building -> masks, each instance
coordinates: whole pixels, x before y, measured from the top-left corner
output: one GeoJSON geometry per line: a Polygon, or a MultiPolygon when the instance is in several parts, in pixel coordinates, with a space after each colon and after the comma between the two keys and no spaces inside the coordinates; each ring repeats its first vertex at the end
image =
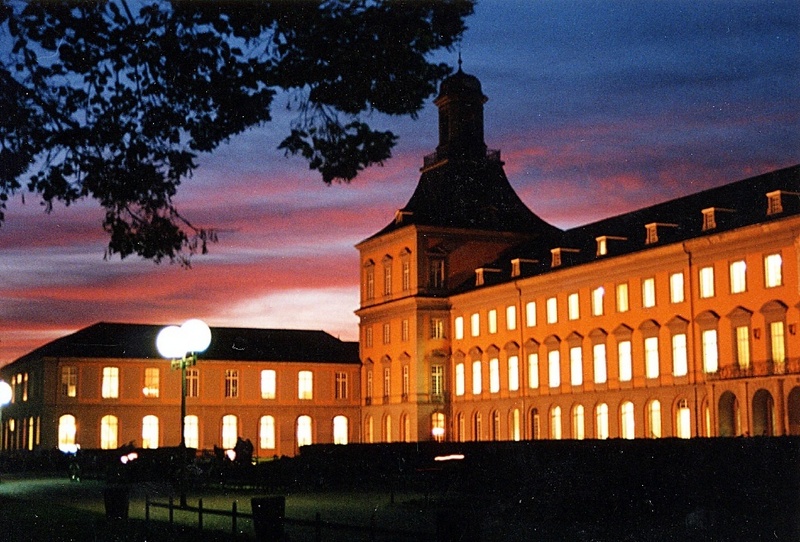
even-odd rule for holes
{"type": "MultiPolygon", "coordinates": [[[[356,342],[343,342],[322,331],[221,328],[212,328],[212,341],[195,366],[187,368],[186,445],[197,449],[234,448],[238,437],[251,441],[256,456],[294,455],[300,445],[311,443],[346,443],[359,438],[359,363],[356,342]]],[[[180,444],[181,371],[170,369],[171,362],[157,354],[155,339],[162,326],[109,323],[99,323],[44,345],[0,370],[3,379],[12,385],[13,401],[2,410],[2,449],[56,448],[69,451],[77,447],[111,449],[130,442],[147,449],[180,444]]]]}

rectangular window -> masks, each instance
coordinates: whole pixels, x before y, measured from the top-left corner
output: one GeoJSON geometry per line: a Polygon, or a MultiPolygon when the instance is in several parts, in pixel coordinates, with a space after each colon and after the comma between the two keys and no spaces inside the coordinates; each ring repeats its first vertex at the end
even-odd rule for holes
{"type": "Polygon", "coordinates": [[[309,400],[313,399],[313,375],[312,371],[298,371],[298,399],[305,400],[309,400]]]}
{"type": "Polygon", "coordinates": [[[429,284],[431,288],[437,289],[445,287],[445,261],[442,259],[432,259],[429,264],[429,284]]]}
{"type": "Polygon", "coordinates": [[[384,383],[383,396],[386,400],[391,394],[391,370],[387,366],[384,370],[384,374],[383,385],[384,383]]]}
{"type": "Polygon", "coordinates": [[[186,448],[199,449],[199,420],[197,415],[187,415],[185,419],[184,430],[184,437],[186,448]]]}
{"type": "Polygon", "coordinates": [[[782,285],[782,259],[781,254],[771,254],[764,257],[765,286],[767,288],[777,287],[782,285]]]}
{"type": "Polygon", "coordinates": [[[195,368],[187,368],[186,373],[186,381],[187,385],[186,394],[187,397],[199,397],[199,369],[195,368]]]}
{"type": "Polygon", "coordinates": [[[234,369],[230,369],[225,371],[224,394],[225,398],[237,398],[239,390],[239,371],[234,369]]]}
{"type": "Polygon", "coordinates": [[[493,334],[497,333],[497,309],[490,309],[488,312],[487,323],[488,333],[493,334]]]}
{"type": "Polygon", "coordinates": [[[276,444],[275,427],[275,420],[273,416],[263,416],[260,418],[259,431],[259,445],[261,449],[275,449],[276,444]]]}
{"type": "Polygon", "coordinates": [[[465,368],[463,363],[458,363],[455,368],[455,392],[457,396],[463,396],[465,393],[465,368]]]}
{"type": "Polygon", "coordinates": [[[366,384],[366,399],[371,400],[373,396],[373,370],[369,369],[366,376],[367,379],[366,384]]]}
{"type": "Polygon", "coordinates": [[[77,397],[77,389],[78,369],[74,366],[64,366],[61,370],[61,395],[65,397],[77,397]]]}
{"type": "Polygon", "coordinates": [[[750,340],[749,342],[750,331],[749,326],[739,326],[735,328],[737,348],[737,359],[739,367],[744,369],[750,367],[750,340]]]}
{"type": "Polygon", "coordinates": [[[604,314],[604,289],[602,286],[592,290],[591,298],[592,306],[592,316],[600,316],[604,314]]]}
{"type": "Polygon", "coordinates": [[[410,284],[411,282],[410,262],[407,260],[402,261],[402,288],[404,292],[410,290],[411,286],[410,284]]]}
{"type": "Polygon", "coordinates": [[[480,317],[479,313],[473,313],[471,316],[471,337],[478,337],[480,334],[480,317]]]}
{"type": "Polygon", "coordinates": [[[348,376],[346,372],[341,371],[337,371],[335,374],[335,399],[344,400],[348,398],[348,376]]]}
{"type": "Polygon", "coordinates": [[[145,397],[151,397],[155,398],[159,397],[159,384],[160,376],[158,368],[145,368],[143,393],[145,397]]]}
{"type": "Polygon", "coordinates": [[[572,386],[579,386],[583,384],[583,373],[582,350],[578,345],[577,347],[571,347],[569,351],[570,359],[570,382],[572,386]]]}
{"type": "Polygon", "coordinates": [[[575,320],[579,319],[580,315],[579,304],[579,297],[578,293],[573,293],[568,296],[568,320],[575,320]]]}
{"type": "Polygon", "coordinates": [[[643,308],[649,308],[654,307],[656,304],[655,279],[651,277],[650,278],[644,279],[642,283],[642,288],[643,308]]]}
{"type": "Polygon", "coordinates": [[[472,367],[472,391],[473,395],[480,395],[482,392],[482,371],[481,362],[478,360],[473,362],[472,367]]]}
{"type": "Polygon", "coordinates": [[[629,311],[629,291],[627,283],[621,283],[616,286],[616,302],[617,312],[621,313],[629,311]]]}
{"type": "Polygon", "coordinates": [[[384,295],[387,296],[391,295],[392,291],[392,270],[390,264],[386,264],[384,267],[384,295]]]}
{"type": "MultiPolygon", "coordinates": [[[[404,318],[401,322],[401,341],[406,343],[409,339],[409,320],[404,318]]],[[[432,337],[435,338],[437,337],[432,337]]]]}
{"type": "Polygon", "coordinates": [[[119,398],[119,367],[104,367],[102,373],[102,379],[101,394],[102,398],[119,398]]]}
{"type": "Polygon", "coordinates": [[[441,397],[444,392],[444,369],[443,365],[436,364],[431,366],[431,394],[436,397],[441,397]]]}
{"type": "Polygon", "coordinates": [[[556,323],[558,321],[557,302],[557,297],[552,297],[547,299],[546,303],[547,323],[550,324],[556,323]]]}
{"type": "Polygon", "coordinates": [[[497,358],[493,358],[489,360],[489,385],[491,393],[498,393],[500,390],[500,382],[499,359],[497,358]]]}
{"type": "Polygon", "coordinates": [[[531,302],[527,302],[525,307],[526,313],[526,323],[527,327],[534,327],[537,325],[536,310],[536,302],[532,301],[531,302]]]}
{"type": "Polygon", "coordinates": [[[516,330],[517,326],[516,309],[516,305],[510,305],[506,307],[506,330],[516,330]]]}
{"type": "Polygon", "coordinates": [[[709,298],[714,297],[715,293],[714,282],[714,268],[710,266],[708,267],[704,267],[699,270],[699,292],[700,298],[709,298]]]}
{"type": "Polygon", "coordinates": [[[776,363],[784,363],[786,360],[785,343],[784,324],[782,321],[770,322],[770,348],[772,361],[776,363]]]}
{"type": "Polygon", "coordinates": [[[367,347],[372,347],[373,345],[373,331],[372,326],[367,326],[365,329],[365,342],[367,347]]]}
{"type": "Polygon", "coordinates": [[[365,296],[367,300],[371,300],[375,298],[374,280],[374,268],[371,267],[366,270],[365,287],[365,296]]]}
{"type": "Polygon", "coordinates": [[[605,343],[601,343],[593,345],[594,376],[594,382],[600,384],[607,383],[607,370],[606,347],[605,343]]]}
{"type": "Polygon", "coordinates": [[[670,274],[670,299],[671,303],[679,303],[683,302],[685,298],[684,287],[684,276],[682,272],[670,274]]]}
{"type": "Polygon", "coordinates": [[[403,365],[402,370],[402,395],[407,398],[408,398],[410,391],[410,371],[408,365],[403,365]]]}
{"type": "Polygon", "coordinates": [[[688,373],[688,356],[686,335],[681,333],[672,336],[672,349],[673,371],[673,376],[678,377],[686,376],[688,373]]]}
{"type": "Polygon", "coordinates": [[[702,332],[702,344],[703,366],[704,372],[709,373],[715,373],[718,369],[718,351],[717,330],[706,330],[702,332]]]}
{"type": "Polygon", "coordinates": [[[730,292],[733,294],[738,293],[742,293],[746,291],[746,264],[744,260],[738,260],[740,261],[731,262],[729,267],[730,277],[730,292]]]}
{"type": "Polygon", "coordinates": [[[261,373],[261,399],[275,399],[276,379],[275,369],[264,369],[261,373]]]}
{"type": "Polygon", "coordinates": [[[549,388],[559,388],[561,383],[560,366],[560,351],[555,349],[548,352],[548,366],[549,388]]]}
{"type": "Polygon", "coordinates": [[[528,384],[529,388],[534,389],[539,388],[539,358],[538,353],[529,353],[528,356],[528,384]]]}
{"type": "Polygon", "coordinates": [[[618,342],[619,377],[620,381],[625,382],[632,380],[632,359],[631,342],[628,340],[618,342]]]}
{"type": "Polygon", "coordinates": [[[512,391],[519,391],[519,359],[517,355],[512,355],[508,357],[508,368],[509,390],[512,391]]]}
{"type": "Polygon", "coordinates": [[[660,372],[659,367],[658,337],[648,337],[644,339],[645,359],[645,368],[646,378],[653,379],[658,377],[660,372]]]}
{"type": "Polygon", "coordinates": [[[390,324],[388,323],[384,323],[383,326],[383,344],[390,344],[391,340],[391,331],[390,324]]]}
{"type": "Polygon", "coordinates": [[[454,318],[454,333],[455,339],[464,339],[464,318],[461,316],[454,318]]]}

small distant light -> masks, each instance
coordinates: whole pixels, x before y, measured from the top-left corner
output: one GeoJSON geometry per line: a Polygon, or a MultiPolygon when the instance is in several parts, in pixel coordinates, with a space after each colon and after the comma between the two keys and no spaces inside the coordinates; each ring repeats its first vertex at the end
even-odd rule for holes
{"type": "Polygon", "coordinates": [[[432,430],[432,435],[436,437],[440,437],[443,436],[445,431],[443,427],[434,427],[432,430]]]}
{"type": "Polygon", "coordinates": [[[122,464],[127,464],[128,462],[136,460],[138,457],[138,453],[134,452],[132,452],[120,457],[120,460],[122,464]]]}
{"type": "Polygon", "coordinates": [[[437,456],[433,459],[439,462],[455,460],[463,460],[465,456],[462,454],[449,454],[451,455],[437,456]]]}
{"type": "Polygon", "coordinates": [[[225,452],[225,453],[228,458],[230,461],[234,461],[236,457],[236,452],[232,449],[230,449],[225,452]]]}
{"type": "Polygon", "coordinates": [[[128,457],[126,456],[122,456],[121,455],[120,460],[122,464],[127,464],[128,462],[128,457]]]}

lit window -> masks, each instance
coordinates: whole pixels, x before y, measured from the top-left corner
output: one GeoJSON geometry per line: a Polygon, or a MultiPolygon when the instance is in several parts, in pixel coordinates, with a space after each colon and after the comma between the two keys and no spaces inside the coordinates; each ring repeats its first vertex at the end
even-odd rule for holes
{"type": "Polygon", "coordinates": [[[685,399],[681,399],[678,404],[676,430],[676,437],[686,439],[691,438],[691,412],[688,405],[688,401],[685,399]]]}
{"type": "Polygon", "coordinates": [[[521,418],[519,409],[514,408],[511,413],[511,439],[517,442],[521,440],[521,418]]]}
{"type": "Polygon", "coordinates": [[[654,307],[656,305],[655,284],[655,279],[651,277],[643,280],[642,287],[643,307],[648,308],[654,307]]]}
{"type": "Polygon", "coordinates": [[[619,375],[620,381],[630,381],[632,378],[632,367],[631,344],[629,340],[618,342],[619,375]]]}
{"type": "Polygon", "coordinates": [[[454,318],[454,331],[455,339],[464,339],[464,318],[461,316],[454,318]]]}
{"type": "Polygon", "coordinates": [[[473,313],[471,316],[471,337],[478,337],[480,334],[480,317],[479,313],[473,313]]]}
{"type": "Polygon", "coordinates": [[[119,371],[118,367],[104,367],[102,374],[102,398],[119,398],[119,371]]]}
{"type": "Polygon", "coordinates": [[[345,445],[348,444],[348,438],[349,434],[348,427],[348,418],[342,415],[338,415],[333,418],[333,444],[345,445]]]}
{"type": "Polygon", "coordinates": [[[730,277],[730,290],[732,294],[746,292],[746,264],[744,260],[740,260],[731,263],[729,267],[730,277]]]}
{"type": "Polygon", "coordinates": [[[781,321],[774,321],[769,324],[770,334],[770,351],[772,361],[776,363],[784,363],[786,360],[784,323],[781,321]]]}
{"type": "Polygon", "coordinates": [[[737,359],[739,367],[743,369],[750,367],[750,340],[749,342],[750,331],[749,326],[737,326],[735,330],[737,346],[737,359]]]}
{"type": "Polygon", "coordinates": [[[508,357],[508,371],[509,387],[509,391],[519,391],[519,359],[517,355],[512,355],[508,357]]]}
{"type": "Polygon", "coordinates": [[[594,378],[594,382],[600,384],[607,383],[607,369],[606,348],[606,344],[600,343],[593,345],[594,378]]]}
{"type": "Polygon", "coordinates": [[[527,327],[532,327],[536,326],[537,321],[536,316],[536,302],[531,302],[526,303],[526,323],[527,327]]]}
{"type": "Polygon", "coordinates": [[[312,371],[298,371],[298,399],[305,400],[309,400],[313,399],[313,375],[312,371]]]}
{"type": "Polygon", "coordinates": [[[672,335],[672,349],[673,371],[673,376],[677,377],[686,376],[688,373],[688,364],[687,341],[685,333],[672,335]]]}
{"type": "Polygon", "coordinates": [[[383,345],[390,344],[391,340],[391,331],[390,324],[388,323],[384,323],[383,326],[383,345]]]}
{"type": "Polygon", "coordinates": [[[275,420],[273,416],[266,415],[261,417],[259,423],[259,448],[264,449],[271,450],[275,449],[276,445],[275,420]]]}
{"type": "Polygon", "coordinates": [[[583,405],[576,405],[573,409],[572,434],[573,438],[577,440],[583,440],[585,437],[585,413],[583,405]]]}
{"type": "Polygon", "coordinates": [[[497,358],[493,358],[489,360],[489,388],[491,393],[498,393],[500,390],[500,382],[499,359],[497,358]]]}
{"type": "Polygon", "coordinates": [[[557,440],[561,439],[562,434],[561,429],[561,409],[558,405],[551,408],[550,415],[550,435],[551,439],[557,440]]]}
{"type": "Polygon", "coordinates": [[[367,416],[365,423],[365,443],[374,443],[374,421],[372,416],[367,416]]]}
{"type": "Polygon", "coordinates": [[[541,437],[541,429],[540,416],[537,408],[531,410],[530,418],[531,416],[531,438],[534,440],[539,440],[541,437]]]}
{"type": "Polygon", "coordinates": [[[653,379],[658,377],[660,372],[659,369],[659,362],[658,339],[657,337],[648,337],[644,339],[645,359],[645,368],[646,378],[653,379]]]}
{"type": "Polygon", "coordinates": [[[548,361],[549,383],[549,388],[559,388],[561,383],[560,370],[560,355],[559,350],[555,349],[548,352],[548,361]]]}
{"type": "Polygon", "coordinates": [[[557,297],[552,297],[547,299],[546,304],[547,319],[547,323],[552,324],[558,322],[557,303],[557,297]]]}
{"type": "Polygon", "coordinates": [[[443,365],[436,364],[431,366],[431,394],[436,397],[441,397],[444,392],[444,369],[443,365]]]}
{"type": "Polygon", "coordinates": [[[238,420],[236,415],[225,415],[222,419],[222,448],[228,450],[233,449],[236,445],[238,434],[238,420]]]}
{"type": "Polygon", "coordinates": [[[765,287],[769,288],[781,286],[782,284],[782,259],[781,254],[772,254],[765,256],[764,261],[765,283],[765,287]]]}
{"type": "Polygon", "coordinates": [[[670,274],[670,301],[673,303],[679,303],[683,302],[685,298],[684,287],[684,276],[682,272],[670,274]]]}
{"type": "Polygon", "coordinates": [[[337,371],[335,374],[335,381],[334,398],[338,400],[343,400],[348,398],[348,376],[346,372],[341,371],[337,371]]]}
{"type": "Polygon", "coordinates": [[[583,374],[582,351],[581,347],[571,347],[569,352],[570,358],[570,382],[572,386],[580,386],[583,382],[583,374]]]}
{"type": "Polygon", "coordinates": [[[579,319],[580,315],[579,306],[579,297],[578,293],[573,293],[568,296],[568,316],[569,320],[575,320],[579,319]]]}
{"type": "Polygon", "coordinates": [[[391,371],[389,367],[385,367],[384,370],[384,375],[383,382],[384,386],[383,395],[385,401],[390,395],[391,393],[391,371]]]}
{"type": "Polygon", "coordinates": [[[433,437],[436,442],[443,442],[445,435],[445,416],[442,412],[437,412],[432,414],[431,419],[431,432],[433,437]]]}
{"type": "Polygon", "coordinates": [[[224,393],[225,398],[238,398],[239,384],[239,374],[238,370],[232,369],[228,369],[230,370],[225,370],[224,393]]]}
{"type": "MultiPolygon", "coordinates": [[[[497,313],[496,309],[492,309],[488,311],[487,326],[489,334],[493,334],[497,333],[497,313]]],[[[474,332],[473,330],[473,336],[478,336],[474,332]]]]}
{"type": "Polygon", "coordinates": [[[199,370],[195,368],[186,368],[186,385],[187,383],[186,396],[189,397],[199,397],[199,370]]]}
{"type": "Polygon", "coordinates": [[[160,376],[158,368],[145,368],[143,395],[146,397],[151,397],[155,398],[159,397],[159,384],[160,376]]]}
{"type": "Polygon", "coordinates": [[[534,389],[539,388],[539,358],[538,353],[529,353],[528,356],[528,382],[529,388],[534,389]]]}
{"type": "Polygon", "coordinates": [[[616,300],[617,312],[627,312],[629,309],[629,291],[627,283],[621,283],[616,286],[616,300]]]}
{"type": "Polygon", "coordinates": [[[662,434],[661,411],[661,405],[658,400],[654,400],[649,403],[647,408],[649,436],[651,438],[661,438],[662,434]]]}
{"type": "MultiPolygon", "coordinates": [[[[400,428],[401,432],[400,440],[403,442],[411,442],[412,437],[411,430],[411,422],[410,417],[406,414],[401,415],[400,428]]],[[[463,414],[462,416],[462,426],[463,424],[463,414]]],[[[462,434],[463,436],[463,429],[462,434]]]]}
{"type": "Polygon", "coordinates": [[[405,364],[402,368],[402,395],[407,398],[409,394],[410,390],[410,378],[409,365],[405,364]]]}
{"type": "Polygon", "coordinates": [[[147,449],[154,449],[158,447],[159,441],[159,418],[153,415],[148,415],[143,418],[142,425],[142,448],[147,449]]]}
{"type": "Polygon", "coordinates": [[[482,366],[481,361],[477,360],[478,361],[473,361],[472,368],[472,391],[473,395],[478,395],[482,393],[482,366]]]}
{"type": "Polygon", "coordinates": [[[506,330],[515,330],[517,327],[516,306],[512,305],[506,306],[506,330]]]}
{"type": "Polygon", "coordinates": [[[596,238],[597,245],[596,254],[598,256],[608,255],[608,248],[607,237],[604,236],[596,238]]]}
{"type": "Polygon", "coordinates": [[[276,371],[271,369],[261,370],[261,399],[276,399],[276,371]]]}
{"type": "Polygon", "coordinates": [[[604,314],[604,287],[599,287],[592,290],[591,298],[592,300],[592,316],[600,316],[604,314]]]}
{"type": "Polygon", "coordinates": [[[455,394],[458,396],[463,396],[465,393],[465,368],[463,363],[458,363],[455,368],[455,394]]]}
{"type": "Polygon", "coordinates": [[[302,415],[297,418],[296,432],[297,444],[298,447],[312,444],[312,420],[310,416],[302,415]]]}
{"type": "Polygon", "coordinates": [[[58,430],[58,447],[62,452],[69,453],[75,453],[77,450],[77,443],[76,439],[77,429],[76,418],[72,415],[66,414],[59,417],[58,430]]]}
{"type": "Polygon", "coordinates": [[[195,415],[186,415],[184,422],[184,438],[187,448],[199,449],[199,418],[195,415]]]}
{"type": "Polygon", "coordinates": [[[704,330],[702,333],[702,342],[703,370],[707,373],[715,373],[718,369],[718,356],[717,335],[717,331],[712,329],[713,330],[704,330]]]}
{"type": "Polygon", "coordinates": [[[701,268],[699,272],[699,294],[701,298],[709,298],[714,297],[715,293],[714,282],[714,268],[710,266],[701,268]]]}
{"type": "Polygon", "coordinates": [[[110,449],[116,449],[118,446],[118,417],[111,415],[106,415],[101,418],[100,437],[100,448],[105,450],[110,449]]]}
{"type": "Polygon", "coordinates": [[[76,366],[65,366],[61,368],[61,395],[65,397],[77,397],[77,387],[78,371],[76,366]]]}
{"type": "Polygon", "coordinates": [[[635,436],[635,428],[634,407],[633,402],[627,401],[622,403],[621,408],[621,438],[626,439],[633,439],[635,436]]]}
{"type": "Polygon", "coordinates": [[[608,405],[605,403],[600,403],[595,410],[595,417],[596,421],[595,426],[597,439],[609,439],[609,416],[608,405]]]}

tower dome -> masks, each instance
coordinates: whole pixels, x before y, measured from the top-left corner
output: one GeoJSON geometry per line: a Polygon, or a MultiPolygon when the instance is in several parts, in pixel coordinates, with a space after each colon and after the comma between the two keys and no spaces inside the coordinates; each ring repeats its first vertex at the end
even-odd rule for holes
{"type": "Polygon", "coordinates": [[[433,101],[439,110],[439,143],[436,149],[436,160],[455,159],[481,160],[485,158],[487,148],[484,139],[484,105],[488,99],[482,92],[481,84],[478,78],[464,72],[459,65],[458,71],[441,82],[439,96],[433,101]]]}

